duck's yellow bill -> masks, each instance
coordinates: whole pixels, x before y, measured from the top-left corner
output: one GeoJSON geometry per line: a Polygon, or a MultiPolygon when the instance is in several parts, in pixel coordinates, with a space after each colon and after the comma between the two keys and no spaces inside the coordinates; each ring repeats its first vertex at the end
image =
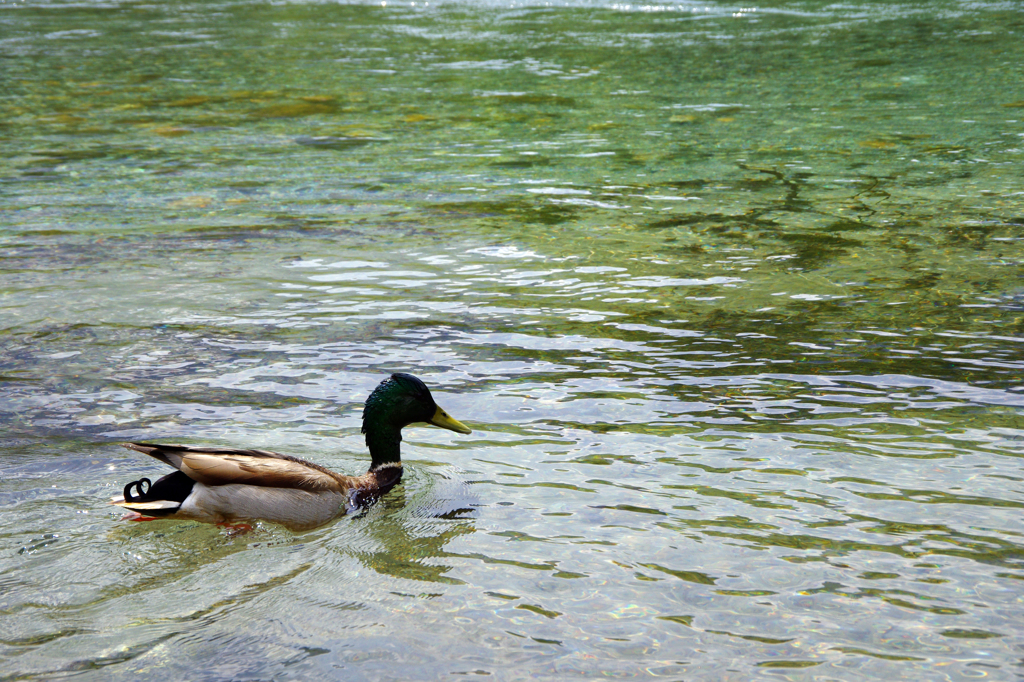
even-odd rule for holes
{"type": "Polygon", "coordinates": [[[437,407],[434,416],[427,422],[436,426],[463,434],[471,434],[471,429],[449,415],[441,408],[437,407]]]}

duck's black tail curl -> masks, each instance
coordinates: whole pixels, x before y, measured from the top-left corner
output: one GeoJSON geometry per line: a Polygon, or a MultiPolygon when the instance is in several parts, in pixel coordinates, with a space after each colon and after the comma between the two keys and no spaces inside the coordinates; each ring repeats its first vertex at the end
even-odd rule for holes
{"type": "Polygon", "coordinates": [[[146,501],[146,495],[152,487],[150,479],[146,478],[131,482],[124,487],[123,494],[125,502],[137,502],[146,501]],[[137,496],[133,496],[131,491],[134,487],[138,494],[137,496]],[[147,490],[143,490],[142,485],[144,483],[147,490]]]}
{"type": "Polygon", "coordinates": [[[146,505],[144,510],[135,508],[150,516],[165,516],[176,512],[192,491],[195,482],[179,470],[162,477],[153,483],[146,477],[129,483],[123,488],[124,506],[131,508],[131,504],[142,503],[177,503],[163,506],[153,505],[146,505]]]}

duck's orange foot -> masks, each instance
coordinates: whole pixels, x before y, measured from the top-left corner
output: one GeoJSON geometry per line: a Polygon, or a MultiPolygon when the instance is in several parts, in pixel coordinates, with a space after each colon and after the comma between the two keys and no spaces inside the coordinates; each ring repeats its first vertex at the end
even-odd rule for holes
{"type": "Polygon", "coordinates": [[[139,522],[144,521],[153,521],[158,519],[156,517],[145,516],[137,512],[133,511],[128,511],[121,518],[122,522],[126,520],[139,522]]]}
{"type": "Polygon", "coordinates": [[[228,536],[232,537],[245,534],[254,530],[253,526],[247,523],[240,523],[234,524],[224,522],[215,524],[225,529],[228,536]]]}

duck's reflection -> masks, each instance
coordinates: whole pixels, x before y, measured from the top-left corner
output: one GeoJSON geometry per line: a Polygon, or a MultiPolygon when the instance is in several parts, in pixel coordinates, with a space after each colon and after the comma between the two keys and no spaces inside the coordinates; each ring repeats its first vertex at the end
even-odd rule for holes
{"type": "Polygon", "coordinates": [[[453,567],[443,561],[451,555],[445,547],[458,537],[475,532],[475,514],[480,501],[458,474],[434,468],[423,475],[418,472],[395,487],[375,505],[360,510],[351,520],[350,528],[364,534],[360,542],[336,544],[337,551],[350,552],[364,564],[378,573],[404,579],[441,583],[462,583],[447,575],[453,567]]]}

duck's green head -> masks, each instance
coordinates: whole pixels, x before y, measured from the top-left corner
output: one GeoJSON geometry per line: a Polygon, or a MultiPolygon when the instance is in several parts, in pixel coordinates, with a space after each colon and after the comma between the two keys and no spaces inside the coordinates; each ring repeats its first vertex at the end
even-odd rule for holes
{"type": "Polygon", "coordinates": [[[421,380],[409,374],[395,373],[378,385],[367,399],[364,409],[362,431],[366,436],[366,442],[373,460],[372,469],[382,464],[400,461],[399,453],[400,429],[414,423],[427,423],[463,434],[471,434],[471,429],[449,415],[434,402],[429,390],[421,380]]]}

